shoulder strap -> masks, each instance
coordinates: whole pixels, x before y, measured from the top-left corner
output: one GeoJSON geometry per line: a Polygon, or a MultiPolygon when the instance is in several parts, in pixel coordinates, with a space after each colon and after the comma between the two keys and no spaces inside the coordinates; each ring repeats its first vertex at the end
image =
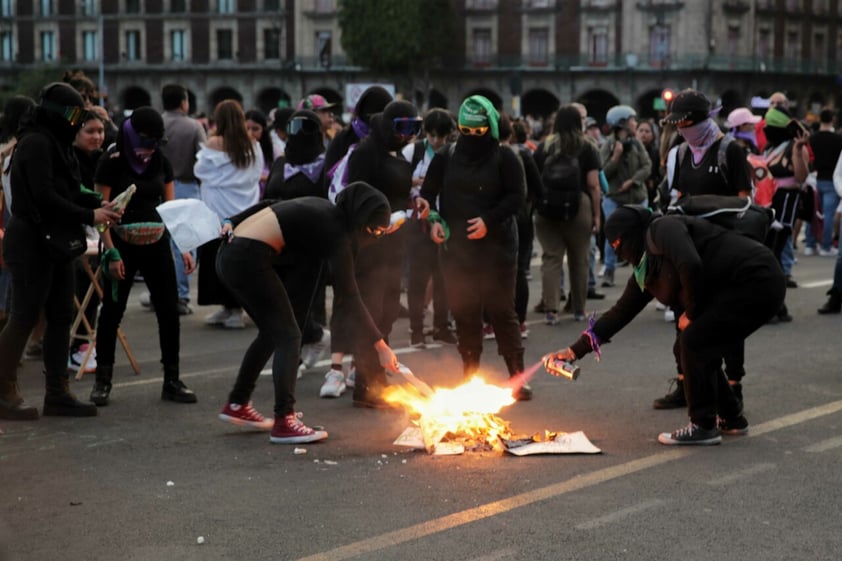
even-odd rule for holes
{"type": "Polygon", "coordinates": [[[424,158],[426,148],[424,139],[419,139],[414,142],[413,154],[411,161],[411,168],[413,172],[418,165],[424,158]]]}

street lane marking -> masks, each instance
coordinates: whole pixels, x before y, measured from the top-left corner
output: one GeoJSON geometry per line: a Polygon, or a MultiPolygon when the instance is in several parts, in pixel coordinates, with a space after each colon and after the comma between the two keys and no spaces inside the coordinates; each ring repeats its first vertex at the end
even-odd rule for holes
{"type": "Polygon", "coordinates": [[[776,468],[776,464],[770,463],[760,463],[742,470],[737,471],[708,481],[708,485],[717,486],[727,485],[743,479],[748,478],[761,473],[772,470],[776,468]]]}
{"type": "MultiPolygon", "coordinates": [[[[603,469],[497,501],[430,520],[354,542],[323,552],[301,558],[297,561],[339,561],[360,556],[368,556],[374,552],[416,540],[495,516],[502,515],[519,508],[554,498],[688,457],[694,452],[694,447],[675,447],[646,457],[603,469]]],[[[797,425],[819,417],[842,411],[842,399],[762,423],[752,427],[752,432],[745,438],[758,436],[797,425]]],[[[695,449],[698,454],[705,452],[695,449]]]]}
{"type": "Polygon", "coordinates": [[[811,445],[802,449],[806,452],[816,453],[823,452],[842,446],[842,436],[828,439],[811,445]]]}
{"type": "Polygon", "coordinates": [[[666,504],[666,501],[659,499],[651,499],[637,504],[579,524],[574,527],[578,530],[590,530],[618,522],[629,517],[650,509],[666,504]]]}
{"type": "Polygon", "coordinates": [[[819,288],[828,286],[832,286],[833,282],[831,278],[831,280],[817,281],[805,283],[800,283],[799,286],[806,288],[819,288]]]}

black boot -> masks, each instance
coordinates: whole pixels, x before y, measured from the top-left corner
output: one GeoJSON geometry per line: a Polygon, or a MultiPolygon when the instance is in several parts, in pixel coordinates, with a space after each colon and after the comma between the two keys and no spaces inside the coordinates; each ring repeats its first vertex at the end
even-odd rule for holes
{"type": "Polygon", "coordinates": [[[20,394],[16,379],[2,379],[0,382],[0,419],[11,420],[35,420],[39,417],[37,409],[33,406],[26,404],[20,394]]]}
{"type": "MultiPolygon", "coordinates": [[[[510,378],[516,378],[524,372],[523,352],[512,355],[503,356],[510,378]]],[[[513,395],[517,401],[527,401],[532,399],[533,393],[529,384],[521,380],[516,380],[518,385],[514,389],[513,395]]]]}
{"type": "Polygon", "coordinates": [[[164,382],[162,388],[161,399],[181,403],[197,403],[197,396],[179,379],[179,369],[177,365],[164,365],[164,382]]]}
{"type": "Polygon", "coordinates": [[[462,358],[463,368],[463,376],[467,379],[473,377],[478,372],[480,361],[480,355],[471,351],[465,351],[460,353],[462,358]]]}
{"type": "Polygon", "coordinates": [[[675,389],[667,394],[663,397],[654,400],[653,405],[653,409],[671,409],[682,408],[687,405],[683,387],[683,378],[675,378],[675,389]]]}
{"type": "Polygon", "coordinates": [[[823,306],[817,310],[819,314],[839,314],[842,310],[842,296],[839,292],[832,288],[826,293],[829,297],[828,301],[823,306]]]}
{"type": "Polygon", "coordinates": [[[95,378],[95,382],[89,398],[91,402],[98,406],[104,406],[108,404],[109,400],[110,392],[112,388],[112,381],[113,365],[108,365],[98,364],[96,368],[95,378]]]}
{"type": "Polygon", "coordinates": [[[88,417],[97,415],[97,409],[95,405],[87,402],[79,401],[69,389],[69,379],[66,371],[59,375],[55,375],[45,374],[47,378],[46,391],[44,400],[43,415],[50,416],[88,417]]]}

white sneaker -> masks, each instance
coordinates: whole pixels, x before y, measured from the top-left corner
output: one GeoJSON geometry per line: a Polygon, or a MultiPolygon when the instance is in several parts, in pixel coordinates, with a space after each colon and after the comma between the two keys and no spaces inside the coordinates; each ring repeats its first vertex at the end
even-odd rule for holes
{"type": "Polygon", "coordinates": [[[352,366],[350,369],[348,374],[345,380],[345,384],[347,388],[352,389],[355,387],[355,381],[356,369],[352,366]]]}
{"type": "Polygon", "coordinates": [[[244,329],[245,325],[244,320],[244,313],[240,310],[231,310],[229,317],[223,321],[223,327],[227,329],[244,329]]]}
{"type": "Polygon", "coordinates": [[[816,251],[815,248],[813,248],[808,246],[804,248],[803,253],[806,256],[811,256],[815,255],[816,251]]]}
{"type": "MultiPolygon", "coordinates": [[[[87,343],[80,346],[78,351],[72,354],[69,358],[68,369],[76,372],[82,364],[89,345],[87,343]]],[[[96,359],[96,351],[94,347],[82,370],[83,373],[92,373],[96,371],[97,364],[96,359]]]]}
{"type": "Polygon", "coordinates": [[[667,308],[664,312],[664,321],[668,323],[672,323],[675,322],[675,313],[671,308],[667,308]]]}
{"type": "Polygon", "coordinates": [[[225,321],[232,315],[232,310],[226,308],[222,308],[216,312],[205,317],[205,323],[208,325],[224,325],[225,321]]]}
{"type": "Polygon", "coordinates": [[[662,311],[666,310],[666,306],[660,302],[658,300],[655,305],[655,309],[658,311],[662,311]]]}
{"type": "Polygon", "coordinates": [[[830,247],[832,248],[828,250],[826,250],[819,248],[818,251],[819,256],[826,257],[834,257],[838,255],[838,249],[834,247],[830,247]]]}
{"type": "Polygon", "coordinates": [[[321,339],[314,343],[303,345],[301,352],[301,359],[306,368],[313,368],[316,364],[330,348],[331,338],[330,330],[324,329],[321,339]]]}
{"type": "Polygon", "coordinates": [[[151,296],[148,290],[141,294],[139,298],[139,302],[142,307],[149,308],[151,307],[151,296]]]}
{"type": "Polygon", "coordinates": [[[598,272],[597,276],[601,278],[604,276],[606,268],[605,265],[602,265],[598,272]]]}
{"type": "Polygon", "coordinates": [[[340,371],[330,369],[325,376],[325,381],[321,387],[319,396],[322,398],[339,398],[345,391],[347,386],[345,382],[345,375],[340,371]]]}

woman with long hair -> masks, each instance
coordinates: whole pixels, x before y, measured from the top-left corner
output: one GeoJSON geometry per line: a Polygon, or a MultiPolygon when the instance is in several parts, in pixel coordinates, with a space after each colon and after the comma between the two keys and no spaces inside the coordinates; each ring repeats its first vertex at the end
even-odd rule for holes
{"type": "MultiPolygon", "coordinates": [[[[251,138],[247,129],[245,114],[236,100],[224,100],[217,105],[214,112],[216,130],[198,152],[194,172],[201,183],[201,196],[204,203],[220,217],[233,216],[258,202],[260,195],[259,183],[264,167],[264,157],[258,143],[251,138]]],[[[198,304],[203,305],[221,304],[223,308],[205,318],[207,324],[236,329],[244,327],[242,308],[230,292],[220,283],[213,266],[220,241],[214,240],[199,247],[199,261],[209,265],[199,269],[198,304]]]]}
{"type": "Polygon", "coordinates": [[[263,155],[264,163],[259,184],[261,197],[263,196],[270,171],[274,158],[272,141],[269,134],[268,123],[267,119],[264,113],[257,109],[253,109],[245,112],[246,126],[247,130],[253,141],[257,142],[263,155]]]}
{"type": "MultiPolygon", "coordinates": [[[[539,203],[535,217],[535,232],[542,248],[542,300],[545,306],[547,324],[557,324],[560,296],[560,277],[566,252],[570,272],[571,306],[576,321],[584,320],[587,293],[589,252],[591,235],[600,231],[600,199],[601,195],[599,181],[600,157],[593,145],[587,141],[583,133],[581,115],[578,109],[571,105],[563,105],[557,112],[554,125],[554,133],[539,145],[535,155],[536,162],[543,175],[546,167],[563,158],[575,158],[579,172],[578,185],[580,190],[578,210],[571,220],[558,220],[548,214],[539,203]]],[[[558,187],[549,183],[551,178],[544,174],[543,178],[545,192],[558,187]]]]}

